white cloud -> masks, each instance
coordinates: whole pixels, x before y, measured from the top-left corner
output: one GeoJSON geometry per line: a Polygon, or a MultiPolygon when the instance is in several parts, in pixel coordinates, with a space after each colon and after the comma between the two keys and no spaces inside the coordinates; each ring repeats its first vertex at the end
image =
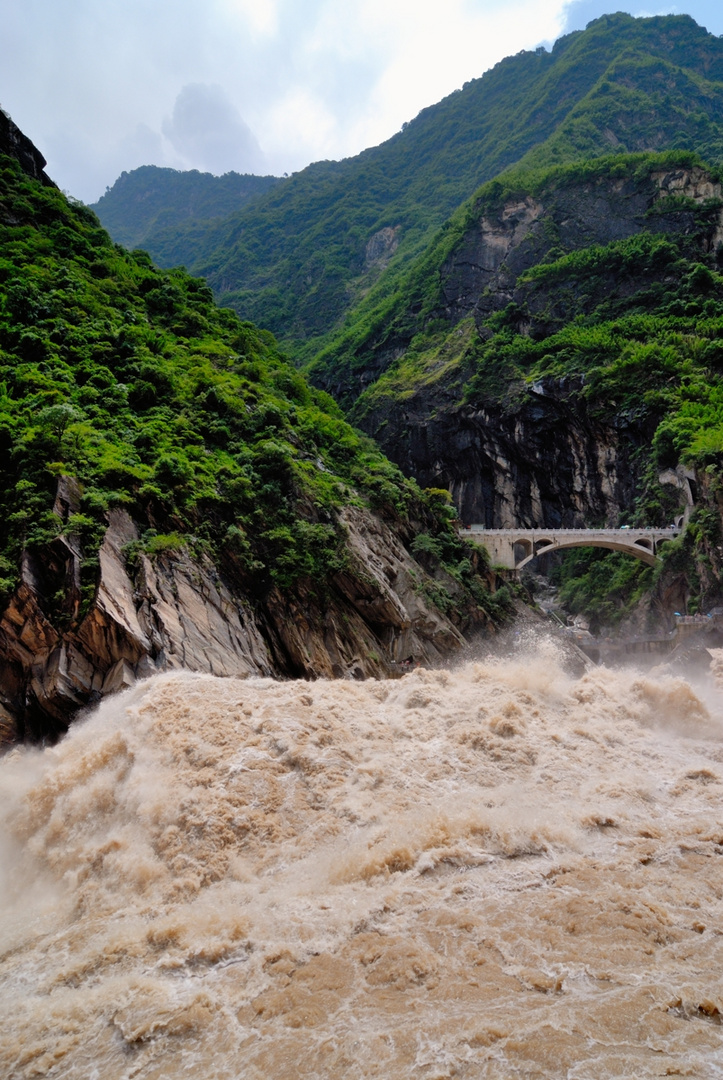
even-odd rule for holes
{"type": "MultiPolygon", "coordinates": [[[[388,137],[422,110],[506,56],[537,45],[619,6],[637,15],[637,6],[605,0],[101,0],[0,0],[0,24],[3,28],[3,66],[0,101],[48,158],[48,171],[64,188],[92,201],[124,170],[143,163],[226,170],[264,167],[256,138],[274,172],[294,171],[319,158],[348,156],[388,137]],[[187,100],[188,87],[217,87],[214,100],[187,100]],[[188,116],[176,115],[177,100],[189,108],[188,116]]],[[[680,0],[674,7],[686,10],[715,33],[723,33],[723,8],[718,0],[680,0]]]]}
{"type": "Polygon", "coordinates": [[[271,152],[269,156],[276,166],[277,171],[293,171],[293,161],[308,163],[308,146],[313,145],[317,151],[312,159],[318,160],[332,155],[337,144],[337,127],[335,118],[323,99],[302,85],[292,89],[269,109],[266,120],[266,128],[271,144],[271,152]]]}
{"type": "Polygon", "coordinates": [[[397,35],[398,48],[373,91],[374,114],[386,116],[389,133],[414,116],[423,107],[433,103],[483,72],[507,55],[537,45],[541,40],[554,38],[561,28],[563,2],[540,4],[534,0],[515,0],[503,6],[479,3],[472,5],[462,0],[449,0],[443,9],[433,0],[403,0],[391,7],[382,0],[366,0],[369,18],[377,33],[388,29],[397,35]]]}
{"type": "Polygon", "coordinates": [[[124,158],[128,162],[127,169],[132,169],[151,160],[159,164],[164,160],[165,154],[162,137],[158,132],[154,131],[144,123],[139,123],[134,131],[120,140],[119,149],[124,158]]]}
{"type": "Polygon", "coordinates": [[[277,4],[272,0],[220,0],[219,7],[221,12],[232,22],[240,15],[246,25],[257,38],[271,37],[277,34],[279,29],[279,16],[277,4]]]}
{"type": "MultiPolygon", "coordinates": [[[[315,110],[324,123],[307,125],[304,144],[313,157],[351,155],[388,137],[419,112],[481,73],[505,56],[555,37],[563,22],[564,0],[542,4],[537,0],[514,0],[503,6],[483,0],[449,0],[443,5],[436,0],[360,0],[352,10],[328,3],[297,44],[295,73],[306,84],[316,76],[316,100],[321,97],[325,107],[315,110]],[[356,72],[355,85],[364,89],[357,99],[340,100],[332,82],[342,71],[356,72]]],[[[266,116],[265,146],[271,159],[288,161],[286,168],[299,168],[295,157],[299,140],[288,140],[288,124],[280,123],[278,109],[266,116]]],[[[292,100],[303,100],[302,86],[297,85],[289,95],[292,100]]]]}
{"type": "Polygon", "coordinates": [[[240,172],[262,172],[264,164],[264,158],[256,138],[220,85],[190,84],[182,88],[175,102],[172,117],[163,121],[163,133],[177,153],[182,156],[190,167],[218,174],[233,170],[240,172]]]}

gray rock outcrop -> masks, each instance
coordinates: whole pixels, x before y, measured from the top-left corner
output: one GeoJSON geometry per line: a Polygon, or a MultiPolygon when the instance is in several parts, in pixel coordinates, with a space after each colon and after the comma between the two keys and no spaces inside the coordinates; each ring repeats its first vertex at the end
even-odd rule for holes
{"type": "MultiPolygon", "coordinates": [[[[409,309],[364,341],[354,359],[330,367],[318,384],[352,406],[354,422],[376,438],[387,456],[423,485],[450,489],[463,520],[493,527],[579,527],[592,522],[616,524],[621,510],[631,505],[638,487],[639,450],[650,443],[657,421],[653,415],[610,409],[603,413],[588,406],[580,380],[545,378],[530,387],[507,384],[501,392],[477,395],[475,405],[464,401],[464,388],[475,369],[465,350],[472,333],[484,341],[493,337],[486,320],[504,311],[518,333],[543,338],[568,322],[572,312],[582,314],[601,299],[582,281],[568,293],[558,295],[523,274],[549,257],[646,233],[696,236],[702,254],[716,249],[723,239],[722,187],[702,167],[692,166],[634,174],[567,178],[538,193],[511,197],[497,212],[478,210],[440,266],[436,309],[412,297],[409,309]],[[414,338],[429,323],[449,326],[450,335],[435,366],[425,367],[418,380],[394,382],[395,361],[402,361],[414,338]],[[379,379],[390,369],[389,389],[379,379]]],[[[622,277],[604,284],[620,298],[640,288],[638,279],[622,277]]],[[[650,269],[651,281],[670,272],[663,266],[650,269]]]]}
{"type": "Polygon", "coordinates": [[[53,182],[44,171],[47,162],[41,153],[5,112],[0,107],[0,152],[16,159],[28,175],[48,186],[55,186],[53,182]]]}
{"type": "Polygon", "coordinates": [[[439,398],[422,391],[384,415],[384,427],[377,432],[386,452],[424,487],[449,487],[464,522],[482,524],[489,528],[580,528],[594,520],[615,525],[621,507],[631,503],[637,479],[633,452],[645,435],[634,423],[607,424],[595,419],[571,392],[571,386],[549,379],[537,385],[515,412],[495,403],[483,408],[470,405],[439,407],[439,398]]]}
{"type": "MultiPolygon", "coordinates": [[[[72,538],[62,537],[48,554],[56,569],[62,554],[66,586],[65,619],[59,624],[44,586],[42,558],[25,556],[21,583],[0,618],[0,740],[56,738],[77,710],[150,674],[177,668],[229,677],[269,676],[357,678],[388,675],[408,656],[427,663],[439,663],[459,650],[465,642],[459,630],[425,598],[424,585],[430,578],[388,526],[371,512],[350,506],[341,515],[348,538],[349,557],[345,569],[337,573],[325,591],[304,580],[293,590],[274,589],[260,602],[253,602],[224,580],[211,560],[178,550],[151,557],[140,548],[138,527],[124,510],[112,510],[100,554],[99,584],[90,611],[78,620],[77,605],[80,554],[72,538]]],[[[72,483],[61,478],[55,512],[72,509],[72,483]]]]}

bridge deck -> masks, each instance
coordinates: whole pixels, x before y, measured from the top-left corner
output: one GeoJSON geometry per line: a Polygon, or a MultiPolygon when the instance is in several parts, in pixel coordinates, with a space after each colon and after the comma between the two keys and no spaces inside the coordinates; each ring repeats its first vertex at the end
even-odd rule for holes
{"type": "Polygon", "coordinates": [[[664,537],[678,536],[682,530],[678,527],[645,527],[641,528],[623,527],[608,529],[572,529],[564,528],[552,529],[538,528],[528,529],[524,528],[490,529],[478,524],[460,527],[461,532],[483,533],[491,537],[498,536],[519,536],[523,538],[551,538],[558,535],[592,537],[598,536],[605,537],[624,537],[641,536],[648,537],[654,534],[664,537]]]}

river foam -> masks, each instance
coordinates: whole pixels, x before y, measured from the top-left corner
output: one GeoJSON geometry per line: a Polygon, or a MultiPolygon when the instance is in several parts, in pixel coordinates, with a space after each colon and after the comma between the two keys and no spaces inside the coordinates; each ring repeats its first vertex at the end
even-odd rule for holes
{"type": "Polygon", "coordinates": [[[306,683],[217,679],[178,673],[155,678],[103,704],[52,750],[12,752],[1,763],[0,1074],[19,1080],[39,1076],[108,1080],[179,1078],[505,1078],[723,1077],[723,722],[717,701],[706,701],[683,680],[599,669],[577,680],[565,675],[552,654],[471,665],[452,672],[417,670],[396,681],[306,683]]]}

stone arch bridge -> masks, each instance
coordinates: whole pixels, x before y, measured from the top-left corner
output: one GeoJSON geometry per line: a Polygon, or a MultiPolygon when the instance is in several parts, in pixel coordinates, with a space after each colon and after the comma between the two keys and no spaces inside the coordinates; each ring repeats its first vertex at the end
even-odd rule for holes
{"type": "Polygon", "coordinates": [[[656,565],[660,545],[679,535],[681,531],[680,527],[660,528],[576,529],[487,529],[480,525],[472,525],[460,530],[461,535],[488,549],[491,564],[519,571],[532,560],[543,553],[577,547],[589,546],[624,552],[638,558],[650,565],[656,565]]]}

